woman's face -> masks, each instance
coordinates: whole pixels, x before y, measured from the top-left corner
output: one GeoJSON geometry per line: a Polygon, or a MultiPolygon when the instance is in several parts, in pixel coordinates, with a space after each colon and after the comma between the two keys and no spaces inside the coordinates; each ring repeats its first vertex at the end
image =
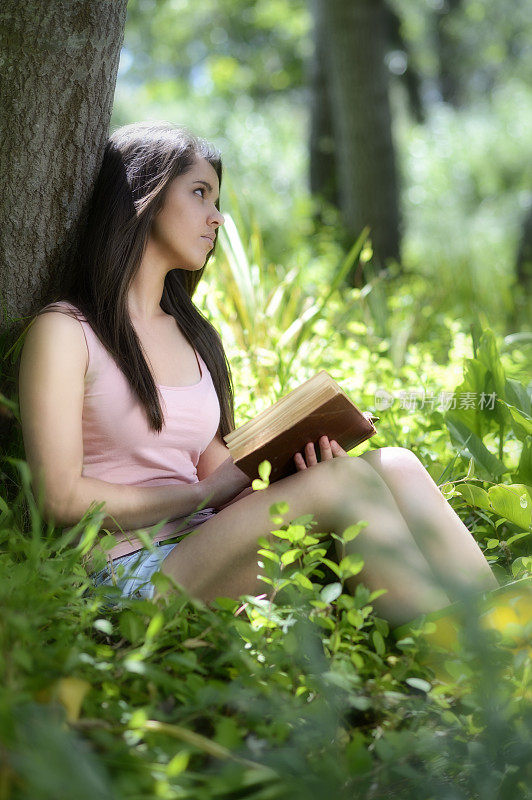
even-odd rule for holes
{"type": "Polygon", "coordinates": [[[177,177],[170,183],[162,209],[154,218],[149,237],[149,245],[156,250],[159,255],[167,259],[169,269],[177,268],[194,270],[202,268],[215,240],[217,228],[224,223],[224,217],[215,206],[219,193],[219,181],[215,170],[207,160],[201,158],[196,161],[187,173],[177,177]]]}

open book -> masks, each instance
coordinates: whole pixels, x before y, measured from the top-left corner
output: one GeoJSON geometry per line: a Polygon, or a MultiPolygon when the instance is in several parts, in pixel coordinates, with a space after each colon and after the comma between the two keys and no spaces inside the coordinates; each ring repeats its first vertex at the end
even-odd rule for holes
{"type": "Polygon", "coordinates": [[[258,465],[267,459],[272,467],[269,479],[271,483],[296,471],[294,459],[295,452],[302,451],[307,442],[313,442],[318,455],[319,451],[318,440],[323,434],[337,441],[344,450],[348,451],[377,432],[372,422],[379,420],[370,413],[362,413],[336,382],[325,370],[321,370],[311,378],[290,392],[269,408],[261,412],[253,419],[223,437],[235,464],[252,480],[258,477],[258,465]]]}

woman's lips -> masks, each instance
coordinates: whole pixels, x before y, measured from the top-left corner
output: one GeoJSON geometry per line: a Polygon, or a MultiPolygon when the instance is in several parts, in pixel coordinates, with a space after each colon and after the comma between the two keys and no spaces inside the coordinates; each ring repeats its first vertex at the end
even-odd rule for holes
{"type": "Polygon", "coordinates": [[[208,243],[210,248],[212,248],[214,245],[214,241],[209,237],[204,236],[200,237],[202,238],[208,243]]]}

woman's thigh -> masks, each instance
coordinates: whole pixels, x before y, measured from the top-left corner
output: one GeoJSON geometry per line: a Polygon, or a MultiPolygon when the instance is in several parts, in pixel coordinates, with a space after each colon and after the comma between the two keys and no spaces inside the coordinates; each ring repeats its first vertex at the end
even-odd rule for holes
{"type": "Polygon", "coordinates": [[[270,532],[274,526],[269,517],[269,510],[272,504],[285,500],[290,507],[285,522],[312,512],[321,531],[334,531],[340,518],[339,510],[348,493],[366,493],[374,490],[375,480],[380,481],[374,470],[365,463],[353,458],[338,458],[319,463],[311,468],[294,474],[279,481],[264,490],[254,492],[225,508],[180,542],[163,562],[162,571],[170,575],[191,594],[207,602],[219,596],[238,597],[243,594],[268,594],[269,585],[259,580],[257,560],[258,539],[262,536],[270,537],[270,532]]]}

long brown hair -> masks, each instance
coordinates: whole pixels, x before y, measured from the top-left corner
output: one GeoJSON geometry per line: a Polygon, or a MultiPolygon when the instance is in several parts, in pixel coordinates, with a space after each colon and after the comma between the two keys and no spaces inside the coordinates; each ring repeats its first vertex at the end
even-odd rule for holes
{"type": "MultiPolygon", "coordinates": [[[[68,264],[61,277],[59,287],[51,301],[67,300],[81,311],[102,343],[124,374],[146,412],[150,429],[161,433],[164,420],[157,389],[129,315],[127,300],[128,289],[139,267],[154,216],[162,208],[169,184],[174,178],[187,172],[198,158],[205,158],[216,171],[221,187],[222,169],[220,152],[205,140],[195,136],[184,127],[158,122],[146,122],[127,125],[115,130],[108,140],[89,206],[87,219],[72,263],[68,264]]],[[[205,268],[199,270],[173,269],[166,274],[160,306],[163,311],[173,316],[187,339],[199,352],[210,371],[220,404],[220,429],[222,436],[234,429],[234,389],[229,364],[218,332],[191,301],[205,268]]],[[[206,263],[214,251],[209,251],[206,263]]],[[[57,311],[66,309],[49,307],[57,311]]]]}

